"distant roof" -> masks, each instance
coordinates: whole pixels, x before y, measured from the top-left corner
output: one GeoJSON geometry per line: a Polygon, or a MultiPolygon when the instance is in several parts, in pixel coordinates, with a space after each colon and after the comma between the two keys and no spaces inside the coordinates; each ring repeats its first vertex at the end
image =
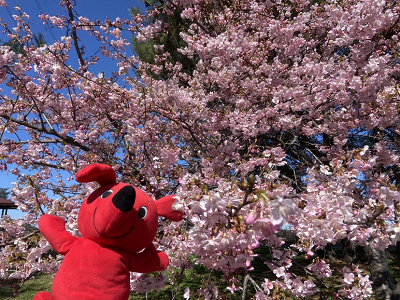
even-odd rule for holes
{"type": "Polygon", "coordinates": [[[5,209],[5,207],[11,209],[17,209],[18,206],[13,202],[13,201],[1,198],[0,199],[0,208],[4,207],[5,209]]]}

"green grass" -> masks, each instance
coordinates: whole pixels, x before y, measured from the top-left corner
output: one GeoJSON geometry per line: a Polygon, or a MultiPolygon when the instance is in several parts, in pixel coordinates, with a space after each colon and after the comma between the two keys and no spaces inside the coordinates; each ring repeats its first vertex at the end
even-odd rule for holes
{"type": "Polygon", "coordinates": [[[16,294],[15,292],[21,284],[21,283],[17,281],[4,283],[1,283],[0,290],[0,299],[14,299],[27,300],[31,300],[37,292],[42,291],[50,291],[51,289],[52,275],[43,275],[43,274],[31,279],[26,281],[18,291],[16,294]]]}
{"type": "Polygon", "coordinates": [[[176,286],[172,286],[167,284],[163,290],[159,292],[154,292],[148,293],[146,299],[146,294],[138,294],[132,293],[129,299],[132,300],[158,299],[163,300],[168,300],[172,299],[175,293],[175,299],[183,299],[183,295],[186,288],[190,289],[191,299],[198,299],[195,295],[198,289],[206,286],[208,282],[215,282],[219,289],[220,299],[231,300],[238,299],[238,294],[233,295],[226,289],[227,283],[224,277],[222,272],[218,272],[209,270],[202,266],[195,266],[193,269],[187,270],[183,273],[182,282],[176,291],[176,286]]]}
{"type": "MultiPolygon", "coordinates": [[[[182,282],[176,291],[176,286],[172,286],[167,284],[163,290],[159,292],[150,292],[146,294],[140,294],[132,293],[129,299],[132,300],[141,300],[150,299],[169,300],[173,298],[173,294],[176,294],[175,299],[183,299],[183,294],[187,286],[191,291],[191,299],[196,299],[195,295],[198,289],[206,286],[208,281],[216,282],[219,289],[220,299],[227,300],[231,300],[238,299],[238,294],[233,295],[227,290],[224,288],[228,285],[221,272],[214,271],[210,273],[210,271],[204,267],[200,266],[196,266],[192,269],[185,271],[182,278],[182,282]]],[[[52,276],[50,275],[41,274],[25,282],[19,290],[18,293],[13,296],[15,290],[21,284],[16,281],[14,282],[3,283],[0,287],[0,299],[12,299],[31,300],[38,291],[51,291],[52,276]]]]}

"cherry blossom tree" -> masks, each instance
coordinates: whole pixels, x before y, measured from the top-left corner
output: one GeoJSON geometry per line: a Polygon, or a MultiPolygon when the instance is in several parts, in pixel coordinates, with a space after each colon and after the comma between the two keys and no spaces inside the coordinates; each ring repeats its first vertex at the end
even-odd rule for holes
{"type": "MultiPolygon", "coordinates": [[[[255,286],[255,299],[272,299],[275,293],[287,291],[298,298],[320,293],[322,287],[332,295],[356,299],[370,298],[373,286],[378,300],[398,293],[388,273],[384,250],[400,240],[398,172],[399,162],[399,28],[400,4],[396,1],[354,1],[258,0],[232,1],[172,0],[146,14],[137,14],[133,20],[90,20],[78,14],[79,4],[69,0],[61,0],[66,14],[57,16],[41,15],[42,21],[65,32],[52,44],[35,47],[27,13],[18,7],[14,8],[16,27],[1,23],[9,39],[18,41],[24,51],[14,52],[10,46],[0,46],[0,114],[1,122],[0,167],[19,177],[12,190],[12,198],[26,214],[21,220],[2,218],[0,276],[25,280],[37,272],[55,272],[63,258],[51,252],[48,242],[37,232],[25,233],[26,224],[36,225],[39,217],[46,213],[64,217],[71,232],[79,236],[76,219],[80,203],[96,185],[77,185],[73,179],[79,169],[91,163],[100,162],[112,165],[119,174],[119,180],[134,184],[157,198],[174,192],[183,200],[176,207],[186,211],[187,219],[180,224],[162,223],[162,233],[156,242],[171,258],[171,282],[177,282],[174,266],[184,270],[200,264],[209,269],[223,272],[230,283],[230,292],[244,295],[249,281],[255,286]],[[185,44],[177,51],[196,64],[193,72],[187,72],[180,62],[172,62],[162,45],[155,45],[155,63],[144,62],[129,53],[130,45],[123,32],[134,34],[140,43],[166,32],[168,25],[156,14],[173,15],[178,12],[189,25],[179,34],[185,44]],[[358,245],[365,246],[369,256],[371,277],[357,265],[346,266],[341,270],[332,269],[329,261],[316,256],[316,251],[345,238],[358,245]],[[271,249],[272,258],[264,261],[277,278],[257,282],[252,278],[254,251],[261,246],[271,249]],[[284,240],[275,234],[283,228],[290,228],[299,240],[291,247],[282,247],[284,240]],[[103,59],[113,61],[116,67],[110,75],[95,71],[103,59]],[[311,261],[301,274],[296,274],[292,267],[303,254],[311,261]],[[99,46],[95,53],[84,53],[83,36],[99,46]],[[335,274],[342,276],[341,287],[330,286],[328,279],[335,274]]],[[[161,275],[132,274],[132,290],[138,292],[161,289],[167,278],[161,275]]],[[[211,283],[199,292],[207,299],[218,298],[215,286],[211,283]]]]}

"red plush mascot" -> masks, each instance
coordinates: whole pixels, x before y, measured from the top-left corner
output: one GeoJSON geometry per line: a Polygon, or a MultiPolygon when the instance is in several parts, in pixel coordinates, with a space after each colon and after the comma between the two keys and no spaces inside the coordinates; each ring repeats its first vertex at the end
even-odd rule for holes
{"type": "Polygon", "coordinates": [[[73,236],[65,230],[65,222],[62,218],[51,215],[43,215],[39,221],[39,229],[57,252],[65,256],[60,268],[54,279],[52,287],[52,293],[40,292],[34,296],[34,300],[49,299],[62,300],[87,300],[91,299],[102,300],[121,300],[129,298],[130,290],[130,271],[142,273],[148,273],[165,269],[169,263],[168,256],[163,252],[157,251],[152,242],[156,235],[158,224],[158,215],[174,221],[179,221],[183,219],[183,213],[172,209],[175,199],[173,195],[167,196],[155,201],[144,192],[128,184],[116,183],[116,174],[110,166],[101,164],[92,164],[79,171],[76,175],[76,180],[81,183],[97,181],[101,186],[88,196],[81,206],[78,217],[78,225],[82,238],[73,236]]]}

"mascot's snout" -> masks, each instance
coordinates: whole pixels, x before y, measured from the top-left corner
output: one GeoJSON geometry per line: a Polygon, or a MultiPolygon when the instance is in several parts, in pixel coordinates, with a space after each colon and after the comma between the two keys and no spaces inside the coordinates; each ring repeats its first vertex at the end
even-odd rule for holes
{"type": "MultiPolygon", "coordinates": [[[[115,206],[118,209],[123,212],[127,212],[131,211],[135,202],[136,193],[134,187],[130,186],[125,186],[116,193],[112,198],[112,202],[115,206]]],[[[103,198],[103,195],[109,193],[109,191],[104,192],[101,197],[103,198]]]]}

